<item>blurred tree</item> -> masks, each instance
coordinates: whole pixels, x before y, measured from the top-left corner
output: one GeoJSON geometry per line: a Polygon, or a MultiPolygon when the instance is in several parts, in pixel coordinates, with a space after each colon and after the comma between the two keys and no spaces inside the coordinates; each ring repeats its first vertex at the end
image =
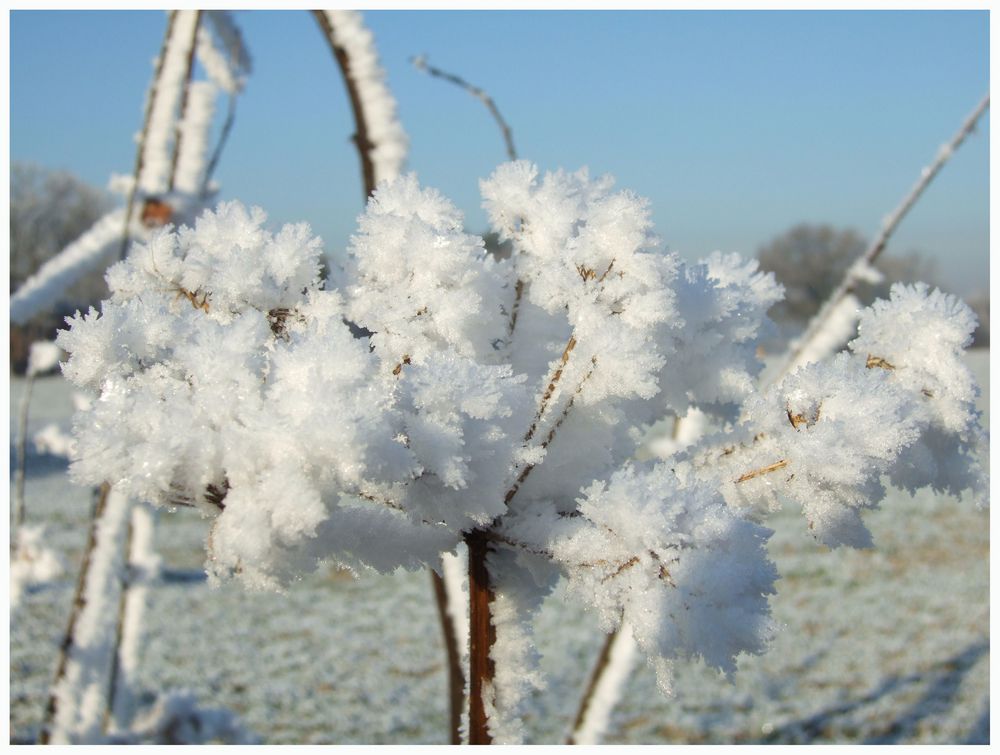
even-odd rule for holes
{"type": "MultiPolygon", "coordinates": [[[[14,291],[44,263],[76,239],[111,208],[112,202],[108,194],[85,183],[68,172],[51,170],[32,163],[14,162],[11,168],[10,201],[10,292],[14,291]]],[[[100,298],[105,291],[102,271],[93,273],[67,292],[67,298],[88,301],[100,298]]]]}
{"type": "MultiPolygon", "coordinates": [[[[772,240],[757,252],[762,270],[773,272],[778,281],[784,285],[786,298],[771,309],[770,314],[780,325],[800,327],[806,324],[841,281],[847,269],[867,248],[867,240],[852,229],[837,229],[828,225],[799,224],[772,240]]],[[[855,294],[867,305],[876,298],[887,298],[891,283],[922,281],[935,286],[936,272],[934,263],[914,251],[904,256],[880,256],[874,266],[885,278],[880,284],[864,284],[855,294]]]]}
{"type": "MultiPolygon", "coordinates": [[[[106,192],[88,185],[68,172],[51,170],[32,163],[14,162],[11,167],[10,182],[10,292],[14,291],[44,263],[87,230],[112,207],[112,199],[106,192]]],[[[29,345],[33,340],[53,338],[56,329],[63,324],[63,316],[98,301],[108,293],[101,269],[85,276],[68,290],[57,311],[42,314],[20,327],[11,326],[10,335],[11,363],[16,372],[23,369],[29,345]]]]}

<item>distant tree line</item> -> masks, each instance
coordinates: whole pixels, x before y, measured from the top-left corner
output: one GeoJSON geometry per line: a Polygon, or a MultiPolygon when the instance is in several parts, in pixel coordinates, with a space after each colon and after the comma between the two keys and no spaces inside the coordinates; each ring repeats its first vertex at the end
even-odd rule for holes
{"type": "MultiPolygon", "coordinates": [[[[10,291],[14,292],[49,259],[75,240],[111,208],[113,200],[105,191],[92,187],[66,171],[52,170],[32,163],[15,162],[11,164],[10,185],[10,291]]],[[[33,340],[53,338],[57,329],[63,325],[63,317],[100,301],[107,293],[102,269],[85,276],[70,288],[56,310],[39,316],[21,327],[12,326],[10,334],[10,354],[12,367],[19,372],[24,369],[28,348],[33,340]]]]}

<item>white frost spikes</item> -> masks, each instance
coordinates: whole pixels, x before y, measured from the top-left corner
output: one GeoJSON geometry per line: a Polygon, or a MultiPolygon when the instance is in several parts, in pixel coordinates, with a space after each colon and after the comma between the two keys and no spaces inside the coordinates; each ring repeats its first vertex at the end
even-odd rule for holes
{"type": "Polygon", "coordinates": [[[762,392],[756,348],[770,325],[765,312],[782,294],[772,277],[734,255],[716,254],[692,266],[658,248],[646,201],[583,172],[542,174],[528,162],[500,166],[481,189],[495,230],[513,242],[517,263],[490,259],[450,201],[408,176],[379,184],[351,242],[351,258],[336,289],[319,280],[320,244],[302,224],[269,232],[263,212],[230,202],[183,228],[159,232],[107,275],[113,294],[98,313],[75,317],[57,343],[71,354],[64,374],[100,396],[76,418],[73,475],[86,484],[113,478],[121,491],[167,506],[194,505],[215,516],[208,549],[213,578],[236,577],[253,587],[279,587],[327,559],[359,569],[439,568],[441,555],[466,542],[475,553],[470,592],[492,600],[472,600],[470,666],[496,670],[476,677],[469,721],[471,738],[517,742],[524,736],[519,710],[542,680],[530,628],[531,614],[559,577],[567,579],[569,595],[593,608],[606,631],[626,624],[668,691],[670,663],[696,657],[731,676],[740,653],[761,653],[773,631],[767,602],[778,576],[764,549],[770,532],[758,522],[784,498],[800,504],[812,534],[827,544],[869,545],[860,512],[880,504],[886,478],[907,487],[984,491],[986,475],[975,457],[984,442],[973,403],[977,389],[960,361],[974,319],[955,299],[918,287],[894,287],[891,298],[861,313],[860,334],[849,351],[799,370],[762,392]],[[707,430],[675,443],[663,464],[639,466],[633,461],[649,427],[666,413],[703,417],[707,430]],[[521,293],[516,333],[509,328],[516,292],[521,293]]]}

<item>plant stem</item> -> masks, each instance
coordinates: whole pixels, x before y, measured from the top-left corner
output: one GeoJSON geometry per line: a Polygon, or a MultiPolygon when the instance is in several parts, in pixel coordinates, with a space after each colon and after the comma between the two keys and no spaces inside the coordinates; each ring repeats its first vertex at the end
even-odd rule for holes
{"type": "Polygon", "coordinates": [[[511,160],[517,160],[517,153],[513,141],[512,130],[501,114],[494,101],[486,91],[479,87],[473,85],[457,75],[449,73],[433,66],[428,63],[426,56],[412,57],[411,62],[417,69],[425,72],[434,77],[440,78],[450,82],[463,89],[484,104],[499,127],[505,144],[507,156],[511,160]]]}
{"type": "Polygon", "coordinates": [[[130,236],[129,229],[131,225],[135,200],[138,190],[139,179],[144,165],[144,153],[154,105],[156,99],[169,44],[173,33],[175,21],[178,11],[170,11],[166,30],[156,68],[146,104],[143,123],[143,128],[137,144],[132,183],[129,189],[126,202],[125,217],[119,253],[119,259],[124,259],[128,248],[128,243],[130,236]]]}
{"type": "Polygon", "coordinates": [[[326,13],[320,9],[312,12],[339,66],[350,101],[355,121],[356,131],[352,138],[358,150],[361,163],[364,196],[365,202],[375,189],[376,181],[374,164],[371,157],[371,152],[374,146],[369,137],[369,131],[359,91],[351,74],[351,63],[347,51],[336,43],[333,27],[326,13]]]}
{"type": "Polygon", "coordinates": [[[17,465],[15,473],[15,484],[14,519],[15,535],[25,520],[25,489],[27,430],[31,395],[35,378],[35,374],[28,374],[21,401],[19,415],[17,443],[17,465]]]}
{"type": "Polygon", "coordinates": [[[175,127],[175,134],[170,174],[168,184],[168,191],[173,191],[175,178],[183,133],[183,125],[189,97],[190,88],[193,72],[198,30],[200,25],[201,17],[201,11],[195,11],[195,17],[187,60],[187,65],[179,112],[175,127]]]}
{"type": "Polygon", "coordinates": [[[461,729],[461,722],[464,699],[465,680],[459,653],[455,627],[448,611],[447,591],[442,577],[432,570],[430,572],[444,640],[448,670],[450,743],[454,745],[462,744],[461,729]]]}
{"type": "Polygon", "coordinates": [[[607,634],[601,650],[596,661],[579,706],[570,735],[567,738],[566,744],[576,744],[576,735],[584,722],[593,700],[594,693],[603,674],[608,665],[611,654],[611,650],[617,636],[617,630],[607,634]]]}
{"type": "Polygon", "coordinates": [[[56,690],[66,674],[69,660],[70,650],[73,644],[78,620],[86,604],[85,589],[92,559],[97,545],[97,535],[107,504],[110,488],[109,483],[104,483],[97,491],[97,496],[93,507],[90,531],[78,578],[68,624],[61,643],[58,663],[55,677],[48,700],[39,739],[40,744],[48,744],[51,736],[51,729],[54,722],[58,704],[56,690]]]}
{"type": "Polygon", "coordinates": [[[892,234],[935,177],[975,128],[979,120],[989,106],[990,98],[988,93],[967,118],[952,139],[940,148],[933,162],[922,170],[918,180],[896,208],[885,220],[865,251],[847,270],[842,280],[807,327],[806,331],[798,341],[793,344],[781,361],[780,366],[766,379],[761,381],[764,387],[768,387],[799,366],[810,346],[822,332],[839,304],[854,291],[861,279],[860,271],[872,264],[885,249],[892,234]]]}
{"type": "Polygon", "coordinates": [[[491,605],[494,599],[487,563],[489,544],[486,532],[478,530],[466,535],[469,557],[470,629],[470,647],[469,744],[492,744],[492,739],[488,727],[484,694],[491,694],[495,670],[495,665],[490,653],[496,640],[496,630],[491,620],[491,605]]]}
{"type": "MultiPolygon", "coordinates": [[[[118,700],[121,684],[119,679],[121,663],[121,652],[124,629],[126,622],[126,609],[129,589],[132,575],[131,556],[134,528],[130,517],[124,546],[125,562],[122,569],[115,640],[112,647],[111,664],[108,680],[108,687],[103,726],[104,734],[108,732],[116,707],[120,704],[118,700]]],[[[122,725],[124,721],[116,720],[115,724],[122,725]]]]}

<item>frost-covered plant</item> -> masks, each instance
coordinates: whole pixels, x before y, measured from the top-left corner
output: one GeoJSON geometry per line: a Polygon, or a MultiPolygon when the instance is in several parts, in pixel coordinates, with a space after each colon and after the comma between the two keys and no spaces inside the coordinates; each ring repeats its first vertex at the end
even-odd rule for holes
{"type": "Polygon", "coordinates": [[[264,213],[230,202],[200,216],[193,228],[163,229],[107,273],[112,294],[101,311],[73,317],[58,343],[71,354],[65,376],[101,397],[77,418],[73,477],[87,485],[109,480],[125,494],[167,506],[194,505],[213,517],[206,567],[213,579],[235,577],[254,588],[276,588],[325,561],[384,571],[440,565],[440,554],[467,543],[471,559],[470,741],[520,741],[519,709],[539,677],[530,631],[531,615],[561,576],[607,631],[627,622],[668,692],[672,659],[699,657],[729,675],[740,652],[762,653],[774,629],[767,604],[777,575],[767,556],[763,516],[785,500],[801,506],[813,535],[828,545],[870,543],[860,513],[884,497],[883,477],[907,487],[984,491],[984,473],[973,458],[981,437],[974,402],[977,389],[960,358],[975,320],[962,303],[937,291],[899,286],[862,316],[860,337],[830,363],[809,365],[764,391],[758,389],[756,347],[781,288],[751,262],[718,253],[693,266],[659,248],[644,200],[586,172],[545,174],[526,161],[504,164],[480,187],[493,229],[515,249],[510,260],[492,259],[449,201],[410,176],[379,185],[350,244],[349,265],[328,281],[320,280],[320,244],[303,224],[267,232],[264,213]],[[646,428],[665,414],[680,416],[695,408],[713,417],[718,430],[659,463],[633,460],[646,428]]]}

